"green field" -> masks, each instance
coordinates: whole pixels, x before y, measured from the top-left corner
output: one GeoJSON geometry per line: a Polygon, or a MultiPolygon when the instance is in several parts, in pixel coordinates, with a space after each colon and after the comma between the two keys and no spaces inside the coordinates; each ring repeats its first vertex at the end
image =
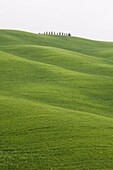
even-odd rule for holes
{"type": "Polygon", "coordinates": [[[20,31],[8,30],[0,30],[0,170],[113,170],[113,43],[95,41],[74,37],[43,35],[34,34],[20,31]]]}

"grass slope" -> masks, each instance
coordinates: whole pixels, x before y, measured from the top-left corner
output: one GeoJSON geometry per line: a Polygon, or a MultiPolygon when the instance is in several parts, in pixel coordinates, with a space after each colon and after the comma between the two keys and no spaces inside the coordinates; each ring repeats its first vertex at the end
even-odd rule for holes
{"type": "Polygon", "coordinates": [[[91,169],[107,169],[113,169],[113,144],[112,140],[113,136],[113,70],[113,43],[101,42],[72,37],[40,35],[18,31],[4,30],[0,30],[0,121],[0,169],[5,170],[20,170],[24,169],[31,170],[69,170],[82,169],[86,170],[91,169]]]}

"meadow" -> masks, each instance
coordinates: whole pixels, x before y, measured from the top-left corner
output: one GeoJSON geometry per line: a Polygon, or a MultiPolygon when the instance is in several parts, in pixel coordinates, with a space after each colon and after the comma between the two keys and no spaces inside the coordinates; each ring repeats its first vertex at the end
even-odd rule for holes
{"type": "Polygon", "coordinates": [[[76,37],[72,37],[53,35],[44,35],[12,30],[0,30],[0,170],[113,170],[113,42],[108,42],[94,41],[76,37]]]}

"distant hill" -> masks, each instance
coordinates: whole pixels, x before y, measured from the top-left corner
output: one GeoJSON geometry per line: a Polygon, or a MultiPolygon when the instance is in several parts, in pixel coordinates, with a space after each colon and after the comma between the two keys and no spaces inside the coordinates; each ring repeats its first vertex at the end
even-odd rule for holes
{"type": "Polygon", "coordinates": [[[23,170],[70,170],[107,169],[113,169],[113,144],[112,140],[113,128],[113,43],[109,42],[94,41],[75,37],[35,34],[26,32],[10,30],[0,30],[0,121],[0,170],[17,170],[15,169],[23,170]]]}

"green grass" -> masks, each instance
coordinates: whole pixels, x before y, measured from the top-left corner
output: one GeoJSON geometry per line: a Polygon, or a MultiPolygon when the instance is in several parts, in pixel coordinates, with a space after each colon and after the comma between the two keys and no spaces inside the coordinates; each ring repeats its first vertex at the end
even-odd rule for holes
{"type": "Polygon", "coordinates": [[[20,31],[8,30],[0,30],[0,170],[77,170],[108,170],[113,169],[113,43],[95,41],[74,37],[39,35],[20,31]]]}

